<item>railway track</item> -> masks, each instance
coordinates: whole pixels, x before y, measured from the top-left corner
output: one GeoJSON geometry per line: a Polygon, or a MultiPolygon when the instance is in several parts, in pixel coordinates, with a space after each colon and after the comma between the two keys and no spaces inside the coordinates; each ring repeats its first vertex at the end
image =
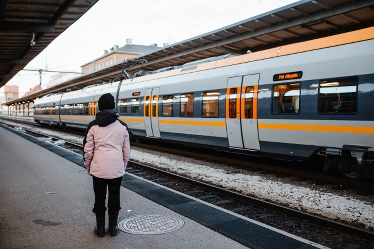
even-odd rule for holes
{"type": "MultiPolygon", "coordinates": [[[[286,207],[263,200],[226,189],[220,187],[163,170],[153,166],[131,161],[127,172],[157,183],[204,201],[236,213],[252,218],[260,218],[266,216],[271,216],[275,219],[285,219],[286,222],[292,219],[298,219],[303,222],[307,221],[314,225],[322,226],[314,231],[320,229],[323,235],[326,228],[352,236],[356,236],[369,241],[374,242],[374,233],[369,231],[314,215],[298,210],[286,207]],[[252,211],[259,208],[255,214],[252,211]],[[251,216],[244,215],[249,212],[251,216]],[[275,218],[276,214],[280,216],[275,218]]],[[[280,229],[284,229],[284,227],[276,227],[280,229]]],[[[274,225],[273,222],[268,225],[274,225]]]]}
{"type": "Polygon", "coordinates": [[[144,143],[139,143],[135,144],[136,147],[148,149],[154,151],[159,151],[165,153],[187,157],[190,157],[211,162],[222,163],[236,167],[239,169],[252,170],[259,170],[268,173],[275,173],[279,178],[288,177],[294,177],[296,181],[313,181],[318,185],[332,184],[337,189],[346,189],[348,188],[355,189],[359,194],[366,195],[374,193],[374,182],[366,180],[353,180],[337,176],[334,174],[329,175],[311,168],[305,169],[305,163],[303,162],[278,160],[243,154],[234,154],[230,151],[222,150],[213,150],[207,148],[184,146],[152,140],[148,140],[144,143]]]}
{"type": "MultiPolygon", "coordinates": [[[[126,172],[160,184],[193,197],[247,217],[264,223],[285,231],[326,246],[334,248],[339,248],[348,244],[356,248],[374,248],[374,232],[331,220],[302,211],[286,207],[226,189],[183,176],[149,165],[139,163],[132,160],[126,172]]],[[[65,146],[72,147],[81,152],[81,145],[67,142],[65,146]]],[[[37,136],[43,136],[43,134],[37,134],[37,136]]],[[[51,138],[57,140],[60,138],[51,138]]]]}

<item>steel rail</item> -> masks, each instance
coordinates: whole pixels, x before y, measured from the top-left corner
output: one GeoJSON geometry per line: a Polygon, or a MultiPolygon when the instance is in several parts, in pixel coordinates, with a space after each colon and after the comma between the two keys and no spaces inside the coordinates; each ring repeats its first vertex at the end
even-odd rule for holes
{"type": "Polygon", "coordinates": [[[156,173],[168,177],[191,184],[227,197],[232,198],[241,202],[252,204],[273,210],[293,217],[298,218],[304,219],[316,224],[355,236],[365,239],[369,241],[374,241],[374,233],[369,231],[358,228],[311,214],[297,210],[267,201],[258,198],[245,195],[241,194],[241,193],[226,189],[217,186],[193,179],[170,172],[157,168],[153,166],[143,164],[130,160],[129,164],[133,167],[138,168],[156,173]]]}

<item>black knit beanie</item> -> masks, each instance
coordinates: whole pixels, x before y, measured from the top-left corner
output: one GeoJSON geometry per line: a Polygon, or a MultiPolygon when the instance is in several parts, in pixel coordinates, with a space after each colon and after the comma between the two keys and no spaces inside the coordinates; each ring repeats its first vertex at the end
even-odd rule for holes
{"type": "Polygon", "coordinates": [[[100,111],[108,109],[115,109],[115,105],[114,98],[110,93],[106,93],[101,96],[98,101],[98,106],[100,111]]]}

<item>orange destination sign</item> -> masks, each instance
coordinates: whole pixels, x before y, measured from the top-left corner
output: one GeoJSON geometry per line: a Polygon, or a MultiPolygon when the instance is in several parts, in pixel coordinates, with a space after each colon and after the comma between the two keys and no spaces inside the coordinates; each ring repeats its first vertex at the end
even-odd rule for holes
{"type": "Polygon", "coordinates": [[[273,76],[273,81],[289,80],[294,79],[298,79],[302,78],[302,72],[300,71],[298,72],[292,72],[288,73],[276,74],[273,76]]]}

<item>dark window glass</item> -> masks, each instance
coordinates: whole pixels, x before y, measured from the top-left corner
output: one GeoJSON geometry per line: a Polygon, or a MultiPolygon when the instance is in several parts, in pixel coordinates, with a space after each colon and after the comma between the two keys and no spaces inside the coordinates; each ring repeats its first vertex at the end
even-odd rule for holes
{"type": "Polygon", "coordinates": [[[219,95],[220,95],[219,91],[212,91],[210,92],[205,92],[204,91],[202,100],[203,104],[203,114],[202,112],[203,117],[218,117],[218,111],[219,95]]]}
{"type": "Polygon", "coordinates": [[[162,101],[162,116],[173,116],[173,95],[165,95],[167,96],[163,96],[162,101]]]}
{"type": "Polygon", "coordinates": [[[356,100],[357,92],[357,80],[354,78],[347,78],[349,79],[326,80],[321,81],[319,85],[319,98],[318,109],[320,114],[334,114],[336,113],[353,114],[357,112],[357,98],[356,100]]]}
{"type": "Polygon", "coordinates": [[[140,102],[140,98],[132,98],[131,101],[131,113],[134,114],[138,114],[139,112],[140,102]]]}
{"type": "Polygon", "coordinates": [[[54,115],[58,115],[59,107],[60,106],[54,106],[52,109],[52,114],[54,115]]]}
{"type": "Polygon", "coordinates": [[[158,99],[158,95],[153,95],[152,98],[152,114],[151,112],[152,117],[154,117],[158,116],[157,113],[157,107],[158,99]]]}
{"type": "Polygon", "coordinates": [[[237,106],[237,88],[232,88],[230,89],[229,98],[229,117],[232,118],[236,118],[237,106]]]}
{"type": "Polygon", "coordinates": [[[272,113],[275,114],[291,113],[295,114],[299,113],[300,99],[300,83],[289,83],[291,84],[287,84],[275,85],[273,89],[273,108],[272,113]]]}
{"type": "Polygon", "coordinates": [[[181,94],[180,99],[181,107],[180,112],[180,116],[185,117],[193,117],[194,115],[194,110],[193,112],[194,106],[194,94],[192,93],[189,93],[185,94],[181,94]]]}
{"type": "Polygon", "coordinates": [[[126,99],[121,99],[121,101],[120,99],[118,103],[119,109],[119,113],[122,114],[127,114],[128,110],[128,100],[126,99]]]}
{"type": "Polygon", "coordinates": [[[80,103],[81,104],[76,104],[75,109],[76,107],[76,115],[83,115],[84,111],[84,105],[80,103]]]}
{"type": "Polygon", "coordinates": [[[244,105],[245,109],[244,110],[245,118],[252,118],[253,116],[253,104],[254,88],[251,86],[247,86],[245,90],[245,103],[244,101],[245,107],[244,105]]]}
{"type": "Polygon", "coordinates": [[[64,114],[65,115],[69,115],[70,112],[69,109],[70,106],[68,105],[64,105],[64,112],[63,110],[64,114]]]}
{"type": "Polygon", "coordinates": [[[84,103],[84,115],[89,115],[89,103],[84,103]]]}

